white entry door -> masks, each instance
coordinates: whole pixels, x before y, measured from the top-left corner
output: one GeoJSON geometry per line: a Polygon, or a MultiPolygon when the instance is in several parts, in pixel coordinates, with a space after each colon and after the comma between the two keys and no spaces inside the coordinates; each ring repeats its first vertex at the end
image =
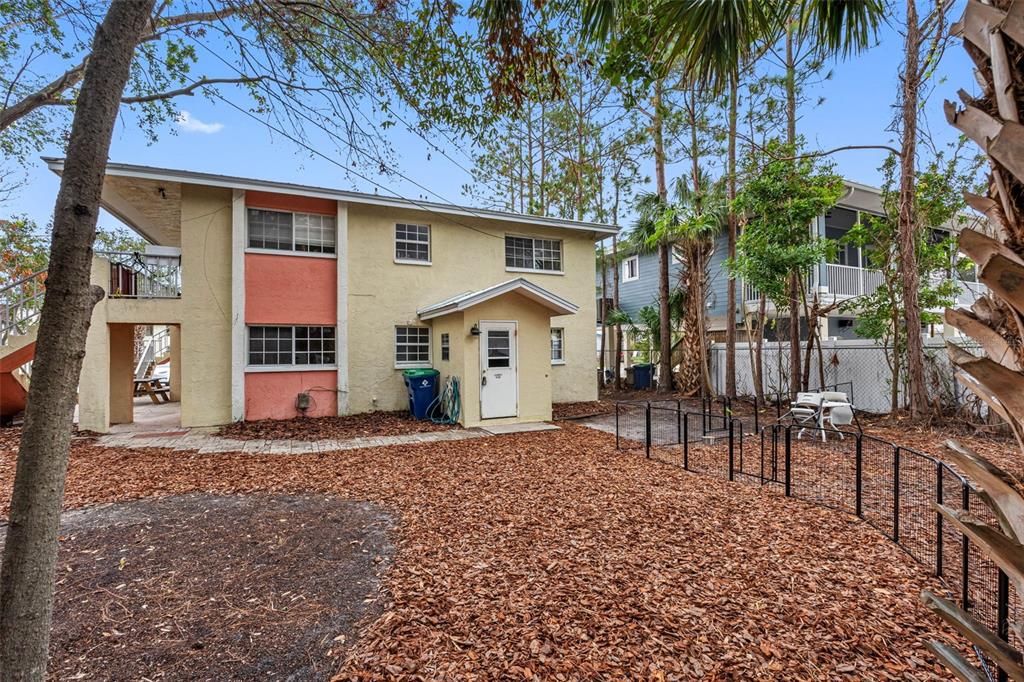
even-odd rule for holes
{"type": "Polygon", "coordinates": [[[480,392],[481,418],[485,419],[517,416],[518,393],[516,339],[516,322],[480,322],[479,326],[481,331],[480,349],[481,383],[480,392]]]}

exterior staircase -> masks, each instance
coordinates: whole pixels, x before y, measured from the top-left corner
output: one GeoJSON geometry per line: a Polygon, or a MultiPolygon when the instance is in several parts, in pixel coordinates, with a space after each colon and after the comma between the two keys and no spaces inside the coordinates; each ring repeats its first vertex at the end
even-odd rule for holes
{"type": "Polygon", "coordinates": [[[34,355],[37,331],[37,325],[45,291],[45,271],[40,271],[0,288],[0,423],[7,423],[24,410],[31,376],[31,365],[34,355]]]}

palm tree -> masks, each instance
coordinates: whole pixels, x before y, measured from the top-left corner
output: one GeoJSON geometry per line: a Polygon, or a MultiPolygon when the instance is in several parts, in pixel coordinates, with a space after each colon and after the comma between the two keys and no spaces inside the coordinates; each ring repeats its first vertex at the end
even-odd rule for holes
{"type": "MultiPolygon", "coordinates": [[[[945,320],[978,343],[986,353],[980,358],[956,344],[949,344],[949,354],[960,381],[1007,422],[1024,451],[1024,269],[1020,248],[1024,241],[1024,132],[1019,122],[1024,118],[1016,92],[1024,78],[1020,65],[1024,50],[1024,10],[1012,0],[968,0],[962,20],[952,28],[965,39],[965,49],[974,61],[983,93],[975,99],[962,91],[963,109],[948,100],[945,105],[947,121],[984,149],[992,166],[987,196],[967,195],[968,204],[988,217],[988,234],[969,229],[960,232],[959,247],[979,267],[979,280],[989,288],[989,294],[979,299],[970,309],[947,309],[945,320]]],[[[1000,523],[995,529],[964,511],[942,506],[938,510],[986,553],[1005,572],[1018,595],[1024,594],[1024,500],[1013,478],[974,453],[954,443],[947,443],[947,456],[971,478],[1000,523]]],[[[1024,656],[957,605],[926,592],[923,601],[993,660],[1014,680],[1024,680],[1024,656]]],[[[957,650],[934,641],[931,648],[960,679],[983,679],[985,675],[957,650]]]]}
{"type": "Polygon", "coordinates": [[[667,241],[671,243],[682,264],[677,288],[682,321],[679,354],[672,353],[672,366],[680,366],[676,377],[681,391],[688,395],[711,393],[705,309],[708,259],[716,236],[722,226],[725,206],[722,182],[710,182],[703,171],[698,167],[695,178],[678,177],[673,184],[672,203],[665,206],[655,222],[653,234],[648,238],[653,242],[667,241]]]}
{"type": "MultiPolygon", "coordinates": [[[[738,83],[743,70],[757,58],[758,50],[785,37],[787,50],[788,143],[796,143],[796,103],[792,48],[795,35],[811,41],[821,55],[847,54],[867,47],[886,8],[881,0],[851,2],[831,0],[743,0],[732,2],[710,2],[706,0],[638,0],[582,0],[584,26],[588,34],[601,41],[615,34],[621,15],[636,11],[635,4],[657,7],[658,29],[654,39],[655,51],[660,52],[665,67],[677,62],[694,82],[718,92],[729,90],[727,185],[727,195],[730,203],[736,196],[736,112],[738,83]]],[[[727,282],[726,365],[726,394],[735,396],[735,344],[736,282],[731,278],[727,282]]],[[[798,278],[790,277],[790,329],[799,329],[798,278]]],[[[797,387],[800,377],[800,347],[795,337],[790,344],[791,353],[792,385],[797,387]]],[[[735,257],[738,219],[731,211],[728,217],[728,257],[735,257]]]]}
{"type": "Polygon", "coordinates": [[[671,251],[671,236],[658,233],[658,222],[667,207],[663,192],[638,194],[633,206],[637,217],[628,238],[628,249],[638,253],[658,253],[659,265],[658,314],[657,318],[659,325],[657,336],[658,342],[654,347],[658,352],[658,392],[670,392],[674,384],[671,372],[672,316],[670,308],[671,286],[669,275],[669,262],[671,251]]]}

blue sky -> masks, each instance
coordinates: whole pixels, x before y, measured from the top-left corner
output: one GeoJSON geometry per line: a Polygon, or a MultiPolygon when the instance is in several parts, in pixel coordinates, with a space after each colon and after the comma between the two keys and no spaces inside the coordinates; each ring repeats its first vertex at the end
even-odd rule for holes
{"type": "MultiPolygon", "coordinates": [[[[197,97],[181,99],[177,106],[188,114],[183,124],[170,124],[157,142],[151,145],[129,116],[122,117],[115,130],[110,156],[113,161],[202,171],[374,192],[374,184],[346,175],[341,168],[323,159],[317,158],[226,104],[197,97]]],[[[893,144],[894,139],[886,129],[893,117],[902,39],[895,30],[886,26],[880,34],[879,44],[866,52],[833,64],[834,78],[810,91],[812,104],[802,108],[799,129],[812,149],[828,149],[844,145],[893,144]],[[816,95],[825,98],[819,106],[816,95]]],[[[397,169],[430,192],[405,179],[363,171],[367,176],[400,196],[468,204],[460,189],[470,180],[467,172],[438,153],[416,134],[393,127],[388,134],[396,154],[397,169]]],[[[942,111],[943,99],[955,99],[957,88],[975,89],[970,62],[959,41],[951,42],[938,71],[934,92],[922,111],[935,139],[942,144],[956,139],[955,131],[946,123],[942,111]]],[[[47,171],[41,161],[28,170],[28,184],[7,204],[0,206],[0,216],[26,214],[44,226],[51,216],[59,179],[47,171]]],[[[880,179],[877,169],[885,154],[879,151],[847,151],[832,156],[838,171],[849,179],[876,186],[880,179]]],[[[431,138],[462,166],[471,167],[468,148],[455,149],[443,136],[431,138]]],[[[317,148],[332,157],[335,147],[324,139],[317,148]]],[[[117,221],[105,215],[100,224],[110,227],[117,221]]],[[[244,108],[247,104],[240,93],[232,99],[244,108]]],[[[61,150],[55,146],[45,154],[61,155],[61,150]]]]}

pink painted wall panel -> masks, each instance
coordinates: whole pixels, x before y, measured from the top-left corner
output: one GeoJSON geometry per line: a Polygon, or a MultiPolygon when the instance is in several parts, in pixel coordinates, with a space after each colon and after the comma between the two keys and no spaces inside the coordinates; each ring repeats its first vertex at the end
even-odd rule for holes
{"type": "Polygon", "coordinates": [[[306,416],[332,416],[337,414],[337,374],[335,370],[315,370],[313,371],[279,372],[257,372],[247,373],[245,377],[245,420],[250,421],[262,419],[288,419],[301,415],[295,406],[297,395],[302,392],[309,392],[313,398],[310,409],[306,411],[306,416]]]}
{"type": "Polygon", "coordinates": [[[245,253],[245,320],[247,324],[322,325],[335,325],[337,318],[337,261],[333,259],[299,256],[261,254],[245,253]]]}

